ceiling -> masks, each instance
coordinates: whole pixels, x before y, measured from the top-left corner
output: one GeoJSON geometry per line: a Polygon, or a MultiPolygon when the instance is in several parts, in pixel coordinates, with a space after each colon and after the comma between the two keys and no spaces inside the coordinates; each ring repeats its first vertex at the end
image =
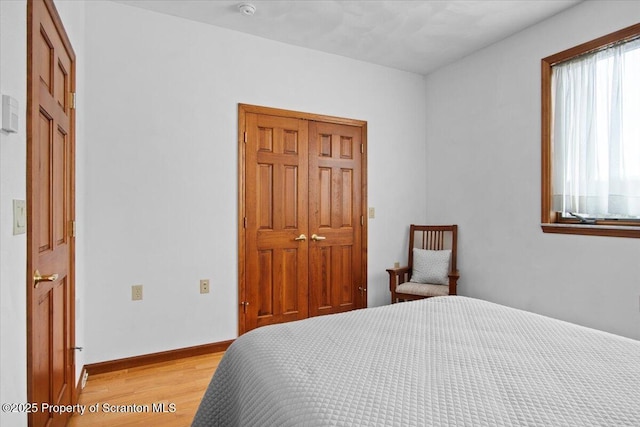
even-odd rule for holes
{"type": "Polygon", "coordinates": [[[577,4],[582,0],[511,0],[381,1],[298,0],[294,1],[257,0],[219,1],[215,0],[112,0],[117,2],[290,44],[339,55],[423,75],[509,36],[577,4]],[[241,3],[252,3],[256,9],[254,16],[245,16],[237,9],[241,3]]]}

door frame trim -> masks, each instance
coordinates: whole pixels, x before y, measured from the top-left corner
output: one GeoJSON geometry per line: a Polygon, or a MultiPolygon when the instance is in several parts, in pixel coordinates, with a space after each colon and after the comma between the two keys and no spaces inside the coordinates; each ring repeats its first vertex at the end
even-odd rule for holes
{"type": "MultiPolygon", "coordinates": [[[[368,216],[367,191],[367,121],[353,119],[281,109],[240,103],[238,109],[238,231],[238,336],[246,332],[245,318],[242,314],[243,302],[246,298],[245,255],[246,249],[244,219],[246,215],[245,208],[245,199],[246,195],[245,188],[245,163],[246,157],[244,136],[246,124],[246,114],[252,113],[307,120],[326,123],[347,125],[361,128],[363,149],[362,157],[361,186],[362,193],[361,208],[361,214],[363,218],[361,243],[362,257],[362,268],[363,288],[367,289],[368,216]]],[[[367,308],[367,295],[365,291],[363,308],[367,308]]]]}
{"type": "MultiPolygon", "coordinates": [[[[35,44],[34,35],[40,29],[34,28],[35,22],[36,2],[40,2],[47,10],[64,46],[71,60],[71,68],[69,72],[71,92],[76,93],[76,55],[59,14],[53,0],[27,0],[27,89],[26,134],[27,153],[26,160],[26,176],[27,224],[33,224],[36,213],[33,208],[33,189],[35,184],[31,179],[33,168],[38,167],[34,164],[32,148],[34,143],[33,134],[39,112],[39,77],[34,66],[34,50],[35,44]]],[[[33,388],[33,317],[33,257],[31,227],[27,226],[26,298],[27,348],[27,402],[32,402],[33,388]]],[[[76,374],[75,353],[72,349],[75,345],[75,259],[76,245],[75,236],[70,236],[69,241],[69,309],[70,313],[69,336],[72,362],[71,370],[72,377],[70,383],[72,402],[78,402],[78,391],[75,380],[76,374]]],[[[76,160],[76,109],[72,108],[70,114],[70,121],[69,138],[71,155],[69,168],[70,172],[70,215],[75,222],[76,160]]],[[[29,413],[28,422],[31,426],[33,413],[29,413]]]]}

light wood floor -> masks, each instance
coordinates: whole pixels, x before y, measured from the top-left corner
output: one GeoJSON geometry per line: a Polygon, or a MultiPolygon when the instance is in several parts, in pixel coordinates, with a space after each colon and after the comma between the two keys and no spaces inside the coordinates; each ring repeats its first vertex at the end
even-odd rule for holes
{"type": "Polygon", "coordinates": [[[85,387],[81,392],[78,403],[87,407],[84,415],[74,414],[68,423],[68,427],[135,426],[158,426],[165,427],[190,426],[204,392],[224,352],[192,357],[169,362],[165,362],[146,366],[90,376],[85,387]],[[122,405],[138,405],[149,408],[149,413],[116,413],[107,411],[105,405],[115,405],[117,409],[122,405]],[[153,412],[154,403],[157,411],[163,403],[166,412],[153,412]],[[99,409],[94,413],[90,413],[88,408],[93,405],[99,409]]]}

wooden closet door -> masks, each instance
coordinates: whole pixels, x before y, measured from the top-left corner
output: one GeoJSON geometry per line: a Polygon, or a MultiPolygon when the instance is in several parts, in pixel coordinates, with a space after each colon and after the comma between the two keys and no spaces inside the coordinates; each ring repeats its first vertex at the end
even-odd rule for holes
{"type": "Polygon", "coordinates": [[[366,205],[366,122],[355,120],[240,104],[239,112],[239,334],[260,326],[366,307],[366,239],[367,221],[364,215],[366,205]]]}
{"type": "Polygon", "coordinates": [[[363,282],[362,273],[362,232],[364,221],[362,214],[362,153],[364,149],[362,141],[362,128],[354,126],[317,122],[309,122],[309,194],[310,202],[309,232],[312,238],[309,245],[310,259],[309,286],[310,290],[309,315],[313,316],[343,312],[366,306],[366,287],[363,282]]]}
{"type": "Polygon", "coordinates": [[[308,214],[308,125],[306,120],[250,113],[246,117],[246,163],[246,193],[245,284],[245,301],[241,301],[245,317],[245,331],[264,325],[302,319],[308,317],[308,214]]]}

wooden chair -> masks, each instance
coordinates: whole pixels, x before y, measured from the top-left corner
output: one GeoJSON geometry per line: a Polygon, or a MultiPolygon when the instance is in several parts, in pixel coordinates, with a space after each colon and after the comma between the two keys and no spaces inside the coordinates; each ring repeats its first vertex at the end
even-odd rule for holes
{"type": "Polygon", "coordinates": [[[400,301],[413,300],[436,296],[457,295],[457,282],[459,275],[456,264],[457,248],[457,225],[412,225],[410,227],[408,262],[407,266],[387,270],[390,279],[389,284],[393,303],[400,301]],[[450,256],[447,272],[446,261],[449,250],[450,256]],[[416,270],[414,275],[414,262],[420,271],[416,270]],[[414,254],[419,258],[414,260],[414,254]],[[419,250],[414,253],[414,248],[419,250]],[[429,283],[435,281],[440,283],[429,283]]]}

